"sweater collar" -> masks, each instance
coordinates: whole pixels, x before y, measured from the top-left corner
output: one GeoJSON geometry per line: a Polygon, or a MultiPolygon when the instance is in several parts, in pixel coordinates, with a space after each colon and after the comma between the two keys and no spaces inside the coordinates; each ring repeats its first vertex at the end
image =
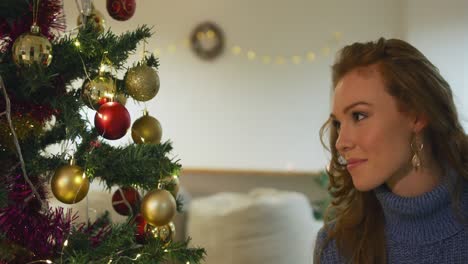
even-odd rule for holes
{"type": "Polygon", "coordinates": [[[416,197],[402,197],[395,194],[384,184],[374,190],[377,198],[380,202],[385,216],[385,228],[387,239],[400,243],[421,244],[426,244],[441,240],[454,234],[463,228],[455,215],[451,206],[452,202],[451,193],[456,176],[453,171],[448,173],[442,182],[432,190],[416,197]]]}

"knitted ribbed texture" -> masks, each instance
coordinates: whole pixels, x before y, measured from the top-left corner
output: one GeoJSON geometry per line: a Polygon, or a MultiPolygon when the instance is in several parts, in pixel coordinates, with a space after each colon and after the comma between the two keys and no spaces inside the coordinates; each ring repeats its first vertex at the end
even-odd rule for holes
{"type": "MultiPolygon", "coordinates": [[[[385,228],[387,248],[387,257],[388,263],[435,263],[439,264],[452,263],[468,263],[468,230],[457,219],[451,207],[451,188],[448,182],[444,182],[431,191],[417,197],[406,198],[395,195],[384,185],[375,189],[375,193],[382,206],[385,217],[385,228]]],[[[321,263],[346,263],[338,254],[335,242],[331,241],[326,247],[321,258],[321,263]]],[[[461,209],[464,213],[468,212],[468,191],[466,187],[462,197],[461,209]]],[[[320,246],[326,235],[323,228],[318,234],[316,246],[320,246]]]]}

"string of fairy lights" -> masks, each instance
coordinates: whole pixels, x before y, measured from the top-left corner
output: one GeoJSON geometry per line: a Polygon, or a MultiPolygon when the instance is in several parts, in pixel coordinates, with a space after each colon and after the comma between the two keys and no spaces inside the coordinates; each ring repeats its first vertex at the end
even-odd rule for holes
{"type": "MultiPolygon", "coordinates": [[[[325,42],[321,48],[317,49],[312,49],[301,52],[295,52],[289,51],[282,53],[272,54],[268,54],[259,50],[246,48],[239,44],[227,45],[226,44],[225,51],[238,58],[251,62],[257,62],[266,65],[298,65],[316,62],[320,57],[329,57],[333,50],[341,41],[343,37],[342,32],[333,32],[329,40],[325,42]],[[283,54],[290,54],[288,55],[281,55],[283,54]]],[[[161,46],[154,48],[153,53],[156,57],[160,57],[162,55],[175,55],[178,51],[191,49],[191,44],[189,39],[184,39],[186,40],[176,42],[165,46],[161,46]]],[[[209,31],[196,36],[201,40],[205,39],[209,40],[215,38],[215,35],[209,31]]]]}

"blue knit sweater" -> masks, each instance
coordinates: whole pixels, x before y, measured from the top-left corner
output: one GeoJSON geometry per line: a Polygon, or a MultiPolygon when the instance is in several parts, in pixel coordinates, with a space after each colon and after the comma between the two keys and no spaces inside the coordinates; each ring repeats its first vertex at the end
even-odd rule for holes
{"type": "MultiPolygon", "coordinates": [[[[385,217],[385,229],[387,249],[387,260],[389,264],[398,263],[435,263],[439,264],[450,263],[468,263],[468,230],[467,226],[458,221],[451,207],[451,185],[445,182],[429,192],[417,197],[406,198],[395,195],[384,185],[375,189],[375,193],[382,206],[385,217]]],[[[335,242],[331,241],[325,248],[321,257],[321,263],[325,264],[334,263],[349,263],[339,256],[335,242]]],[[[466,183],[461,202],[461,209],[465,216],[468,211],[468,187],[466,183]]],[[[316,250],[324,240],[327,232],[322,228],[317,236],[316,250]]]]}

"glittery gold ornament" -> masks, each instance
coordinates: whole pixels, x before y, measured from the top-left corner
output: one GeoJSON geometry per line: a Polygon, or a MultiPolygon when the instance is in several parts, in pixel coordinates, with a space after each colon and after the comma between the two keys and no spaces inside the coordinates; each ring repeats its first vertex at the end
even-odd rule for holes
{"type": "Polygon", "coordinates": [[[159,121],[155,118],[149,115],[147,111],[145,111],[142,117],[141,117],[134,122],[132,126],[132,133],[131,133],[133,141],[137,144],[159,144],[161,140],[162,136],[162,129],[159,121]]]}
{"type": "Polygon", "coordinates": [[[151,191],[146,194],[141,203],[141,213],[145,220],[150,224],[154,226],[163,226],[169,224],[176,212],[176,202],[172,194],[165,190],[161,189],[157,189],[151,191]]]}
{"type": "Polygon", "coordinates": [[[175,175],[171,175],[173,176],[168,176],[161,179],[160,182],[164,187],[164,189],[169,190],[174,197],[177,197],[178,192],[180,187],[178,186],[180,185],[179,176],[175,175]]]}
{"type": "MultiPolygon", "coordinates": [[[[39,136],[43,133],[44,129],[40,122],[28,115],[22,115],[13,117],[12,121],[15,132],[18,139],[21,142],[30,138],[39,136]]],[[[15,150],[14,140],[10,128],[6,119],[0,119],[0,145],[11,150],[15,150]]]]}
{"type": "Polygon", "coordinates": [[[49,66],[52,60],[52,46],[49,40],[44,36],[40,34],[40,28],[35,24],[33,24],[30,32],[25,33],[19,36],[15,41],[13,45],[12,50],[13,61],[19,66],[28,66],[36,63],[42,66],[49,66]]]}
{"type": "MultiPolygon", "coordinates": [[[[87,21],[91,20],[91,22],[93,26],[97,31],[97,32],[102,33],[104,32],[106,25],[106,23],[103,15],[101,12],[94,8],[94,4],[92,7],[91,14],[90,12],[89,16],[86,16],[87,21]]],[[[80,26],[82,25],[82,19],[83,15],[81,14],[80,14],[77,19],[77,25],[80,26]]]]}
{"type": "Polygon", "coordinates": [[[91,81],[87,80],[83,83],[82,90],[82,99],[85,104],[92,109],[97,110],[103,104],[109,102],[113,100],[116,94],[116,87],[114,79],[112,77],[104,75],[99,75],[91,81]]]}
{"type": "Polygon", "coordinates": [[[72,160],[69,165],[64,165],[57,169],[51,181],[51,188],[54,195],[58,200],[64,203],[68,204],[72,204],[77,203],[87,196],[89,188],[89,181],[80,167],[75,165],[73,159],[72,160]]]}
{"type": "Polygon", "coordinates": [[[176,232],[176,228],[173,222],[169,222],[167,225],[159,226],[153,226],[149,224],[146,225],[145,229],[145,233],[150,235],[154,237],[155,238],[159,238],[164,244],[164,246],[168,246],[173,240],[175,238],[176,232]]]}
{"type": "Polygon", "coordinates": [[[128,94],[136,100],[139,101],[146,101],[150,100],[155,97],[159,90],[160,84],[159,77],[156,70],[149,66],[142,64],[129,69],[125,77],[125,84],[128,94]]]}

